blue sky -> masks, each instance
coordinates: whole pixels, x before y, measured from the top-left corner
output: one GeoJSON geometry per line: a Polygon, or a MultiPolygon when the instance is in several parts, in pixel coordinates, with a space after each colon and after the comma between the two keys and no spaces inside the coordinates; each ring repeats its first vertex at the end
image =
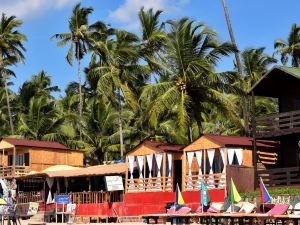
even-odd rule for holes
{"type": "MultiPolygon", "coordinates": [[[[53,85],[58,85],[63,92],[68,83],[77,79],[76,68],[68,65],[65,59],[67,48],[60,48],[56,47],[56,41],[49,39],[53,34],[67,31],[68,27],[67,23],[73,6],[79,1],[77,0],[0,0],[0,11],[10,15],[15,15],[23,20],[22,32],[27,35],[28,40],[25,44],[27,49],[25,65],[18,65],[15,69],[17,75],[17,79],[11,79],[14,83],[13,90],[17,91],[22,83],[41,70],[45,70],[48,74],[52,75],[53,85]]],[[[112,25],[114,27],[128,29],[134,32],[138,32],[137,13],[140,7],[159,9],[164,10],[162,20],[169,19],[176,19],[184,16],[192,18],[198,21],[203,21],[212,27],[217,32],[222,40],[229,40],[227,28],[223,10],[221,0],[101,0],[85,0],[81,3],[85,6],[93,6],[94,12],[90,19],[90,22],[101,20],[112,25]]],[[[289,0],[281,1],[267,0],[244,0],[240,1],[232,0],[227,0],[233,27],[238,45],[241,50],[247,47],[260,47],[265,46],[268,53],[272,54],[273,50],[273,43],[276,38],[286,38],[291,27],[292,23],[300,23],[300,16],[299,12],[300,4],[300,0],[289,0]]],[[[218,70],[227,70],[232,69],[232,58],[228,58],[219,63],[218,70]]],[[[87,66],[88,58],[82,64],[87,66]]]]}

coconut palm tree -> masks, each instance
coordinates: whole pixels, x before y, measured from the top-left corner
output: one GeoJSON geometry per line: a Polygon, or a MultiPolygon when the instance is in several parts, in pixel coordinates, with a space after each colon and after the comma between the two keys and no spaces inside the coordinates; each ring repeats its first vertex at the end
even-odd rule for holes
{"type": "Polygon", "coordinates": [[[280,54],[281,56],[281,62],[285,65],[288,61],[290,56],[291,60],[291,65],[295,67],[299,67],[300,65],[300,28],[297,24],[293,24],[289,33],[287,40],[281,39],[279,39],[275,40],[274,45],[274,55],[280,54]]]}
{"type": "Polygon", "coordinates": [[[140,57],[139,52],[138,38],[135,34],[121,30],[116,30],[113,37],[109,38],[105,41],[101,39],[95,40],[95,45],[98,46],[97,50],[100,60],[89,69],[90,76],[99,76],[97,91],[102,95],[106,97],[117,110],[119,114],[119,127],[120,143],[121,157],[123,156],[124,150],[123,126],[122,117],[122,106],[125,101],[134,111],[138,111],[138,105],[136,93],[134,90],[137,88],[136,84],[140,81],[140,77],[144,77],[147,72],[147,68],[139,64],[140,57]],[[101,46],[101,52],[99,49],[101,46]]]}
{"type": "Polygon", "coordinates": [[[25,113],[28,109],[29,103],[32,97],[38,97],[45,96],[50,99],[54,100],[54,97],[50,94],[53,92],[57,92],[61,90],[56,86],[51,86],[51,76],[46,74],[46,72],[42,70],[42,71],[37,74],[32,76],[30,80],[24,82],[21,87],[19,93],[20,102],[21,102],[23,110],[25,113]]]}
{"type": "Polygon", "coordinates": [[[265,49],[266,48],[263,47],[259,48],[248,48],[244,50],[241,54],[242,58],[242,63],[243,73],[245,74],[244,78],[246,86],[246,91],[249,91],[252,86],[268,71],[269,66],[277,62],[278,61],[274,58],[265,53],[265,49]]]}
{"type": "Polygon", "coordinates": [[[194,119],[197,123],[199,135],[203,134],[203,129],[202,125],[203,119],[201,113],[213,105],[218,106],[219,110],[227,111],[232,111],[234,107],[224,93],[236,92],[237,90],[230,84],[233,77],[231,73],[217,73],[214,69],[218,62],[223,56],[227,56],[234,51],[232,45],[226,42],[222,43],[218,41],[216,33],[212,31],[205,25],[201,23],[194,25],[194,21],[187,18],[184,18],[178,21],[168,21],[171,31],[167,34],[165,52],[160,61],[153,61],[151,62],[156,68],[160,76],[160,81],[156,84],[150,84],[145,87],[141,98],[151,98],[153,100],[149,114],[151,124],[157,126],[158,119],[166,112],[173,109],[177,114],[179,127],[186,130],[194,119]]]}
{"type": "Polygon", "coordinates": [[[17,19],[14,15],[9,17],[2,13],[0,24],[0,75],[4,82],[5,89],[6,95],[6,100],[7,108],[9,116],[9,122],[10,126],[11,134],[14,134],[14,128],[11,110],[9,93],[7,85],[7,80],[10,76],[15,74],[10,70],[6,66],[15,65],[19,62],[24,63],[24,57],[23,52],[26,50],[22,42],[26,41],[26,36],[18,31],[18,29],[22,25],[22,21],[17,19]]]}
{"type": "Polygon", "coordinates": [[[65,45],[70,44],[70,46],[66,58],[68,63],[71,65],[73,64],[73,56],[76,58],[77,64],[78,90],[79,88],[79,126],[80,140],[82,140],[82,116],[83,104],[82,93],[80,68],[80,64],[81,60],[91,46],[90,42],[94,27],[95,26],[89,25],[88,16],[93,12],[93,8],[89,7],[81,7],[81,3],[77,3],[73,9],[72,14],[69,20],[69,32],[65,33],[59,33],[52,36],[51,39],[55,38],[59,40],[57,44],[60,47],[65,45]]]}

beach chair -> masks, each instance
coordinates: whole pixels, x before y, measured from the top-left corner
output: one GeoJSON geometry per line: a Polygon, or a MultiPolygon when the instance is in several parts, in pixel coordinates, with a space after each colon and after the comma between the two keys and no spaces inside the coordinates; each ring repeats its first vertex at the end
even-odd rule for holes
{"type": "Polygon", "coordinates": [[[296,206],[294,206],[291,214],[296,215],[300,215],[300,202],[299,202],[294,205],[296,206]]]}
{"type": "Polygon", "coordinates": [[[268,210],[267,214],[272,216],[273,215],[281,215],[286,214],[287,210],[288,210],[290,205],[288,204],[275,204],[273,208],[269,211],[268,210]]]}
{"type": "Polygon", "coordinates": [[[254,212],[256,210],[256,206],[253,204],[249,202],[242,202],[242,205],[239,211],[237,212],[242,213],[248,214],[254,212]]]}

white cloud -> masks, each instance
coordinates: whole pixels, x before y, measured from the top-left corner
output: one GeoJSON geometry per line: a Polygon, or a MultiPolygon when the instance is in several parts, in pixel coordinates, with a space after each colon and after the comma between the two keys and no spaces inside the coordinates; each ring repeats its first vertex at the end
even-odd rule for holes
{"type": "Polygon", "coordinates": [[[167,13],[171,13],[180,10],[180,6],[181,7],[189,3],[189,0],[124,0],[126,1],[115,10],[110,12],[109,15],[110,19],[120,22],[125,24],[127,28],[132,29],[138,28],[137,27],[139,23],[138,20],[138,12],[142,6],[146,9],[154,8],[152,9],[157,10],[162,10],[167,13]]]}
{"type": "Polygon", "coordinates": [[[19,18],[25,19],[29,18],[33,18],[39,15],[42,15],[46,10],[51,9],[59,9],[64,7],[67,5],[76,3],[79,0],[0,0],[0,11],[1,13],[5,13],[10,16],[13,15],[17,16],[19,18]]]}

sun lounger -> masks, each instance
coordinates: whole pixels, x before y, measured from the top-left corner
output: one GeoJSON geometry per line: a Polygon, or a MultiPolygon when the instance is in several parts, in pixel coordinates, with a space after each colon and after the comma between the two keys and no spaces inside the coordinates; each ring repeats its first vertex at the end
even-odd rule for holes
{"type": "Polygon", "coordinates": [[[275,206],[268,212],[266,213],[269,215],[282,215],[286,213],[289,208],[290,205],[288,204],[275,204],[275,206]]]}

